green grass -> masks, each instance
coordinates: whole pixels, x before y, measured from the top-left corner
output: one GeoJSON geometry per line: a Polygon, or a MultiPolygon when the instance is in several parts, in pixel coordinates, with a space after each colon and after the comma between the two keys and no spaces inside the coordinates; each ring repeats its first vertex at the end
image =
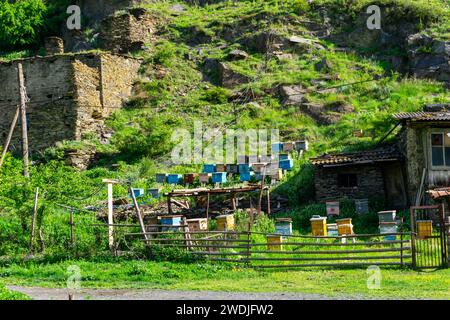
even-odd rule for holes
{"type": "Polygon", "coordinates": [[[6,289],[0,282],[0,300],[28,300],[29,298],[29,297],[21,293],[16,292],[6,289]]]}
{"type": "Polygon", "coordinates": [[[269,271],[263,272],[220,265],[200,264],[178,264],[166,262],[131,261],[118,261],[107,262],[67,261],[54,264],[41,264],[32,262],[15,264],[0,267],[0,282],[12,285],[55,287],[65,287],[68,275],[67,268],[72,265],[76,265],[81,269],[82,287],[89,288],[125,288],[181,290],[204,290],[238,292],[296,292],[321,294],[332,297],[387,298],[450,299],[450,269],[424,272],[385,268],[381,267],[381,288],[377,290],[371,290],[367,288],[367,282],[368,276],[365,269],[332,270],[302,269],[295,271],[269,271]]]}

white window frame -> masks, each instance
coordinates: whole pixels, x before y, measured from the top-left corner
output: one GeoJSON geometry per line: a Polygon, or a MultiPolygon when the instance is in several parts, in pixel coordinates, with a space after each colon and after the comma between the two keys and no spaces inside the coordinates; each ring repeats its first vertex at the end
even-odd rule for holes
{"type": "Polygon", "coordinates": [[[450,130],[448,129],[441,129],[443,130],[437,129],[432,129],[428,137],[429,153],[429,160],[430,168],[434,170],[450,170],[450,166],[445,165],[446,161],[445,152],[446,145],[445,147],[445,135],[450,134],[450,130]],[[442,143],[443,141],[442,150],[444,163],[445,164],[441,166],[437,166],[433,165],[433,156],[432,147],[433,149],[432,140],[432,135],[434,134],[438,134],[442,135],[443,138],[442,143]]]}

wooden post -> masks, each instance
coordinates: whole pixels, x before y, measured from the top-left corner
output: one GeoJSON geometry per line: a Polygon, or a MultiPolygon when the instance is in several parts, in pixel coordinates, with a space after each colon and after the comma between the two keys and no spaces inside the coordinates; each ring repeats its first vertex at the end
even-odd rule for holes
{"type": "Polygon", "coordinates": [[[210,193],[208,193],[207,196],[207,205],[206,212],[207,224],[209,228],[209,216],[210,200],[210,193]]]}
{"type": "Polygon", "coordinates": [[[70,243],[73,248],[74,245],[74,211],[72,208],[70,211],[70,243]]]}
{"type": "Polygon", "coordinates": [[[172,196],[168,195],[167,200],[168,210],[168,214],[171,215],[172,215],[172,214],[173,210],[172,212],[171,201],[171,197],[172,196]]]}
{"type": "Polygon", "coordinates": [[[9,132],[2,151],[2,155],[0,161],[0,169],[2,166],[7,152],[9,148],[9,145],[11,141],[14,130],[17,124],[20,112],[20,106],[18,106],[12,122],[10,128],[9,132]]]}
{"type": "Polygon", "coordinates": [[[18,62],[18,79],[19,83],[20,101],[21,118],[22,136],[22,142],[23,164],[23,174],[25,177],[29,177],[29,172],[28,165],[29,167],[28,150],[28,136],[27,127],[26,104],[26,91],[23,71],[22,64],[18,62]]]}
{"type": "Polygon", "coordinates": [[[36,189],[34,203],[34,208],[32,216],[31,226],[30,245],[30,254],[34,253],[33,252],[33,245],[35,229],[35,221],[37,213],[38,201],[39,192],[39,188],[37,187],[36,189]]]}
{"type": "Polygon", "coordinates": [[[141,231],[143,234],[143,239],[145,240],[145,244],[148,249],[148,254],[149,252],[150,256],[152,255],[151,242],[146,240],[150,239],[148,234],[147,236],[145,225],[140,211],[139,204],[138,204],[132,187],[130,185],[129,189],[133,202],[138,220],[140,225],[141,231]]]}
{"type": "Polygon", "coordinates": [[[108,235],[109,247],[111,251],[114,251],[114,228],[113,223],[114,225],[113,216],[113,185],[118,183],[117,181],[113,180],[104,179],[103,182],[107,184],[108,192],[108,235]]]}
{"type": "Polygon", "coordinates": [[[270,196],[270,189],[268,188],[266,192],[267,200],[267,215],[270,216],[271,212],[270,196]]]}
{"type": "Polygon", "coordinates": [[[232,210],[235,211],[237,210],[236,199],[236,195],[234,192],[232,195],[232,210]]]}

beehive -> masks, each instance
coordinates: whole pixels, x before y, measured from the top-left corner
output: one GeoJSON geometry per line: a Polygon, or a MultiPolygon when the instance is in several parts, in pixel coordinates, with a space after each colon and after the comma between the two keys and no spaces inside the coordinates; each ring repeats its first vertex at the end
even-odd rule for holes
{"type": "MultiPolygon", "coordinates": [[[[397,223],[395,222],[381,222],[379,226],[380,234],[386,234],[397,233],[398,227],[397,223]]],[[[396,235],[388,235],[384,237],[385,241],[395,241],[397,237],[396,235]]]]}
{"type": "Polygon", "coordinates": [[[417,237],[420,239],[424,239],[432,236],[433,226],[433,221],[431,220],[418,220],[417,223],[417,237]]]}
{"type": "Polygon", "coordinates": [[[280,160],[279,163],[279,167],[284,170],[288,170],[289,171],[293,169],[294,163],[292,159],[289,159],[285,160],[280,160]]]}
{"type": "Polygon", "coordinates": [[[309,147],[309,144],[307,140],[299,140],[301,141],[296,141],[295,145],[295,149],[299,151],[302,150],[304,151],[308,151],[309,147]]]}
{"type": "Polygon", "coordinates": [[[267,246],[268,250],[279,251],[283,250],[283,244],[282,246],[283,240],[283,239],[282,235],[267,235],[267,246]]]}
{"type": "Polygon", "coordinates": [[[226,171],[229,173],[237,173],[235,174],[239,173],[239,166],[235,164],[228,164],[227,167],[226,171]]]}
{"type": "Polygon", "coordinates": [[[216,172],[212,174],[212,182],[215,183],[226,183],[227,181],[227,173],[225,172],[216,172]]]}
{"type": "Polygon", "coordinates": [[[258,163],[253,163],[251,166],[254,172],[257,173],[261,173],[263,172],[265,167],[266,167],[266,164],[258,163]]]}
{"type": "Polygon", "coordinates": [[[252,173],[248,172],[249,173],[240,173],[240,181],[242,182],[246,182],[251,181],[251,180],[254,175],[253,171],[252,173]]]}
{"type": "Polygon", "coordinates": [[[287,142],[283,143],[283,152],[290,152],[294,150],[295,146],[296,145],[292,142],[287,142]]]}
{"type": "Polygon", "coordinates": [[[214,171],[219,172],[226,172],[227,170],[227,166],[224,164],[216,164],[216,170],[214,171]]]}
{"type": "Polygon", "coordinates": [[[283,173],[282,169],[277,169],[277,171],[275,172],[270,173],[270,178],[278,181],[283,179],[283,173]]]}
{"type": "Polygon", "coordinates": [[[200,183],[209,183],[211,175],[210,173],[202,173],[200,174],[199,175],[199,179],[200,183]]]}
{"type": "Polygon", "coordinates": [[[356,200],[355,201],[355,208],[357,213],[360,214],[365,214],[369,212],[369,210],[368,199],[358,199],[356,200]]]}
{"type": "Polygon", "coordinates": [[[353,233],[353,225],[351,224],[338,224],[338,234],[339,236],[346,235],[352,235],[353,233]]]}
{"type": "Polygon", "coordinates": [[[326,217],[322,217],[318,216],[320,217],[314,217],[310,219],[312,231],[312,235],[315,236],[327,236],[327,219],[326,217]]]}
{"type": "Polygon", "coordinates": [[[183,216],[177,215],[168,215],[164,216],[161,216],[159,221],[161,225],[168,226],[166,227],[161,228],[162,231],[177,231],[180,229],[176,227],[179,226],[180,226],[182,221],[183,216]]]}
{"type": "Polygon", "coordinates": [[[216,166],[213,164],[204,164],[203,167],[203,172],[206,173],[212,173],[216,172],[216,166]]]}
{"type": "Polygon", "coordinates": [[[339,215],[340,212],[339,203],[338,201],[327,201],[326,204],[327,215],[339,215]]]}
{"type": "Polygon", "coordinates": [[[219,216],[216,218],[217,224],[217,230],[220,231],[231,231],[235,229],[235,224],[234,215],[221,215],[223,216],[219,216]]]}
{"type": "Polygon", "coordinates": [[[187,184],[193,184],[195,182],[195,178],[199,175],[195,173],[190,173],[192,174],[185,174],[184,177],[184,183],[187,184]]]}
{"type": "Polygon", "coordinates": [[[285,236],[292,235],[292,219],[290,218],[277,218],[275,222],[275,231],[277,234],[281,234],[285,236]]]}
{"type": "MultiPolygon", "coordinates": [[[[144,189],[140,188],[133,188],[132,190],[135,197],[136,198],[138,198],[144,195],[145,192],[144,189]]],[[[131,193],[130,196],[131,198],[131,193]]]]}
{"type": "Polygon", "coordinates": [[[177,184],[181,182],[182,182],[183,176],[184,175],[178,174],[169,174],[167,180],[169,184],[177,184]]]}
{"type": "Polygon", "coordinates": [[[197,219],[189,219],[185,221],[187,222],[189,229],[189,231],[203,231],[208,229],[208,220],[205,218],[201,218],[197,219]]]}
{"type": "Polygon", "coordinates": [[[239,164],[239,173],[249,173],[250,171],[250,165],[248,164],[239,164]]]}
{"type": "Polygon", "coordinates": [[[327,224],[327,230],[328,236],[336,237],[340,234],[338,232],[338,228],[337,224],[327,224]]]}
{"type": "Polygon", "coordinates": [[[148,194],[152,196],[154,198],[158,198],[160,197],[160,193],[161,189],[157,188],[153,189],[149,189],[148,191],[148,194]]]}
{"type": "Polygon", "coordinates": [[[261,173],[255,173],[255,180],[258,181],[262,181],[264,177],[265,176],[261,173]]]}
{"type": "Polygon", "coordinates": [[[280,161],[285,160],[289,160],[290,158],[289,154],[284,153],[280,153],[282,154],[279,154],[279,159],[280,161]]]}
{"type": "Polygon", "coordinates": [[[259,162],[262,163],[267,163],[271,162],[271,156],[266,155],[263,155],[259,156],[259,162]]]}
{"type": "Polygon", "coordinates": [[[151,226],[146,228],[148,229],[145,229],[149,232],[158,232],[159,230],[157,226],[157,225],[161,223],[159,223],[160,217],[156,216],[148,218],[148,224],[151,226]]]}
{"type": "Polygon", "coordinates": [[[378,212],[379,222],[394,222],[396,217],[396,210],[390,210],[388,211],[382,211],[378,212]]]}
{"type": "Polygon", "coordinates": [[[167,174],[163,173],[165,174],[156,174],[156,182],[159,183],[166,183],[167,179],[167,174]]]}
{"type": "Polygon", "coordinates": [[[336,222],[339,227],[339,225],[352,224],[352,218],[344,218],[340,219],[337,219],[336,222]]]}
{"type": "Polygon", "coordinates": [[[273,153],[278,153],[282,151],[283,149],[283,143],[274,143],[273,145],[272,143],[271,149],[273,153]]]}

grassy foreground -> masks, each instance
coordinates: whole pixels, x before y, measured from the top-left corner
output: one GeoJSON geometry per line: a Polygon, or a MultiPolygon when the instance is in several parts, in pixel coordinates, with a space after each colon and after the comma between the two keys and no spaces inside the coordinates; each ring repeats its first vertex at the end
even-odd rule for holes
{"type": "Polygon", "coordinates": [[[29,262],[0,267],[0,298],[22,298],[2,290],[1,285],[13,285],[55,287],[64,288],[69,277],[73,276],[73,266],[79,267],[81,276],[81,286],[87,288],[118,288],[184,290],[201,290],[247,292],[297,292],[322,294],[330,297],[399,299],[404,298],[433,299],[450,299],[450,269],[424,272],[385,268],[381,268],[382,279],[380,289],[367,289],[367,282],[369,275],[365,269],[332,270],[306,269],[295,271],[260,271],[240,269],[222,265],[200,264],[184,264],[180,263],[118,260],[110,262],[66,261],[52,264],[29,262]]]}

